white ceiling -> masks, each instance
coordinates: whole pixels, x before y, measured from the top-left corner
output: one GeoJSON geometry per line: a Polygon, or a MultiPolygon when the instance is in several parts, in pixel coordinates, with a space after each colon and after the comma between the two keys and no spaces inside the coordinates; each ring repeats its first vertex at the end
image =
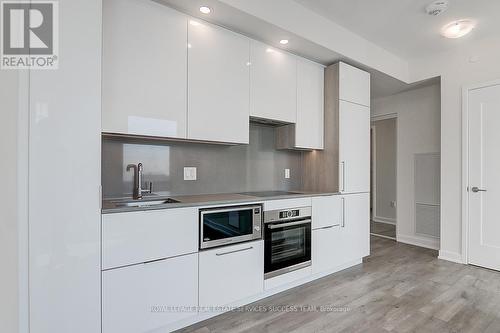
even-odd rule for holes
{"type": "Polygon", "coordinates": [[[226,27],[232,30],[277,47],[307,58],[325,65],[329,65],[340,60],[363,69],[371,73],[371,97],[375,98],[387,96],[418,87],[439,82],[439,80],[433,79],[428,80],[411,84],[407,84],[403,82],[371,68],[346,58],[331,50],[327,49],[298,36],[294,35],[271,24],[237,10],[216,0],[153,0],[159,3],[167,5],[195,17],[203,19],[215,24],[226,27]],[[200,5],[207,5],[211,7],[213,11],[209,16],[200,14],[199,9],[200,5]],[[286,46],[282,46],[277,42],[283,38],[287,38],[294,41],[286,46]]]}
{"type": "Polygon", "coordinates": [[[450,6],[447,11],[436,17],[430,16],[425,13],[425,7],[433,0],[293,0],[353,32],[397,55],[406,59],[428,55],[452,49],[457,46],[478,39],[493,35],[500,37],[500,0],[450,0],[450,6]],[[477,20],[477,27],[468,36],[458,39],[447,39],[440,36],[440,28],[451,21],[464,18],[469,18],[477,20]]]}

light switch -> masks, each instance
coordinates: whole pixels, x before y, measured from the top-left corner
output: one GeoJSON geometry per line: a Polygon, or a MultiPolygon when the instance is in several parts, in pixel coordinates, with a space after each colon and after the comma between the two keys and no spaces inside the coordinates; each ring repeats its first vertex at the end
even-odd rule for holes
{"type": "Polygon", "coordinates": [[[288,169],[285,169],[285,178],[288,179],[290,178],[290,169],[286,168],[288,169]]]}
{"type": "Polygon", "coordinates": [[[197,178],[197,168],[195,167],[184,167],[184,180],[196,180],[197,178]]]}

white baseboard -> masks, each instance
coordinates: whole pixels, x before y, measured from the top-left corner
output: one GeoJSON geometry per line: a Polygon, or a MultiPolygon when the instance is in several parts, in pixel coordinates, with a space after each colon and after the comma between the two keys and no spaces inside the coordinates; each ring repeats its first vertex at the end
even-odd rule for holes
{"type": "Polygon", "coordinates": [[[397,237],[397,241],[399,242],[417,246],[431,249],[435,250],[439,250],[440,246],[440,244],[439,239],[434,238],[430,237],[418,236],[404,235],[398,234],[397,237]]]}
{"type": "Polygon", "coordinates": [[[375,222],[388,224],[395,225],[397,224],[396,219],[382,217],[376,216],[374,216],[370,219],[375,222]]]}
{"type": "Polygon", "coordinates": [[[440,249],[438,258],[440,259],[449,261],[461,264],[465,264],[463,260],[462,255],[459,253],[441,250],[440,249]]]}

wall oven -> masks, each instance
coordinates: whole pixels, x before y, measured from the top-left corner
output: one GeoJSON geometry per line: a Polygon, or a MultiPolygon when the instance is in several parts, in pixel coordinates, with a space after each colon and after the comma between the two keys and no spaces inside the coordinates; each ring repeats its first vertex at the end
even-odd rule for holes
{"type": "Polygon", "coordinates": [[[262,238],[262,232],[261,228],[262,222],[262,205],[246,205],[244,206],[237,206],[217,208],[205,209],[200,210],[200,249],[205,249],[230,244],[238,243],[262,238]]]}
{"type": "Polygon", "coordinates": [[[306,267],[311,265],[311,207],[300,207],[292,209],[269,211],[264,212],[264,233],[265,247],[264,251],[265,273],[265,279],[273,277],[302,268],[306,267]]]}

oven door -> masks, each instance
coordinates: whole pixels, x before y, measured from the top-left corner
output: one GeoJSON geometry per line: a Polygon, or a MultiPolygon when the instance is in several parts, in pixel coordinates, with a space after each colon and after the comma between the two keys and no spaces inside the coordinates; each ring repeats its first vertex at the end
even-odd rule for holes
{"type": "Polygon", "coordinates": [[[269,223],[265,225],[265,279],[269,278],[311,265],[311,219],[296,221],[290,221],[279,223],[269,223]]]}
{"type": "Polygon", "coordinates": [[[260,205],[254,205],[250,206],[240,206],[227,208],[200,210],[200,249],[204,249],[229,244],[237,243],[262,238],[261,226],[262,220],[261,214],[262,208],[260,205]]]}

